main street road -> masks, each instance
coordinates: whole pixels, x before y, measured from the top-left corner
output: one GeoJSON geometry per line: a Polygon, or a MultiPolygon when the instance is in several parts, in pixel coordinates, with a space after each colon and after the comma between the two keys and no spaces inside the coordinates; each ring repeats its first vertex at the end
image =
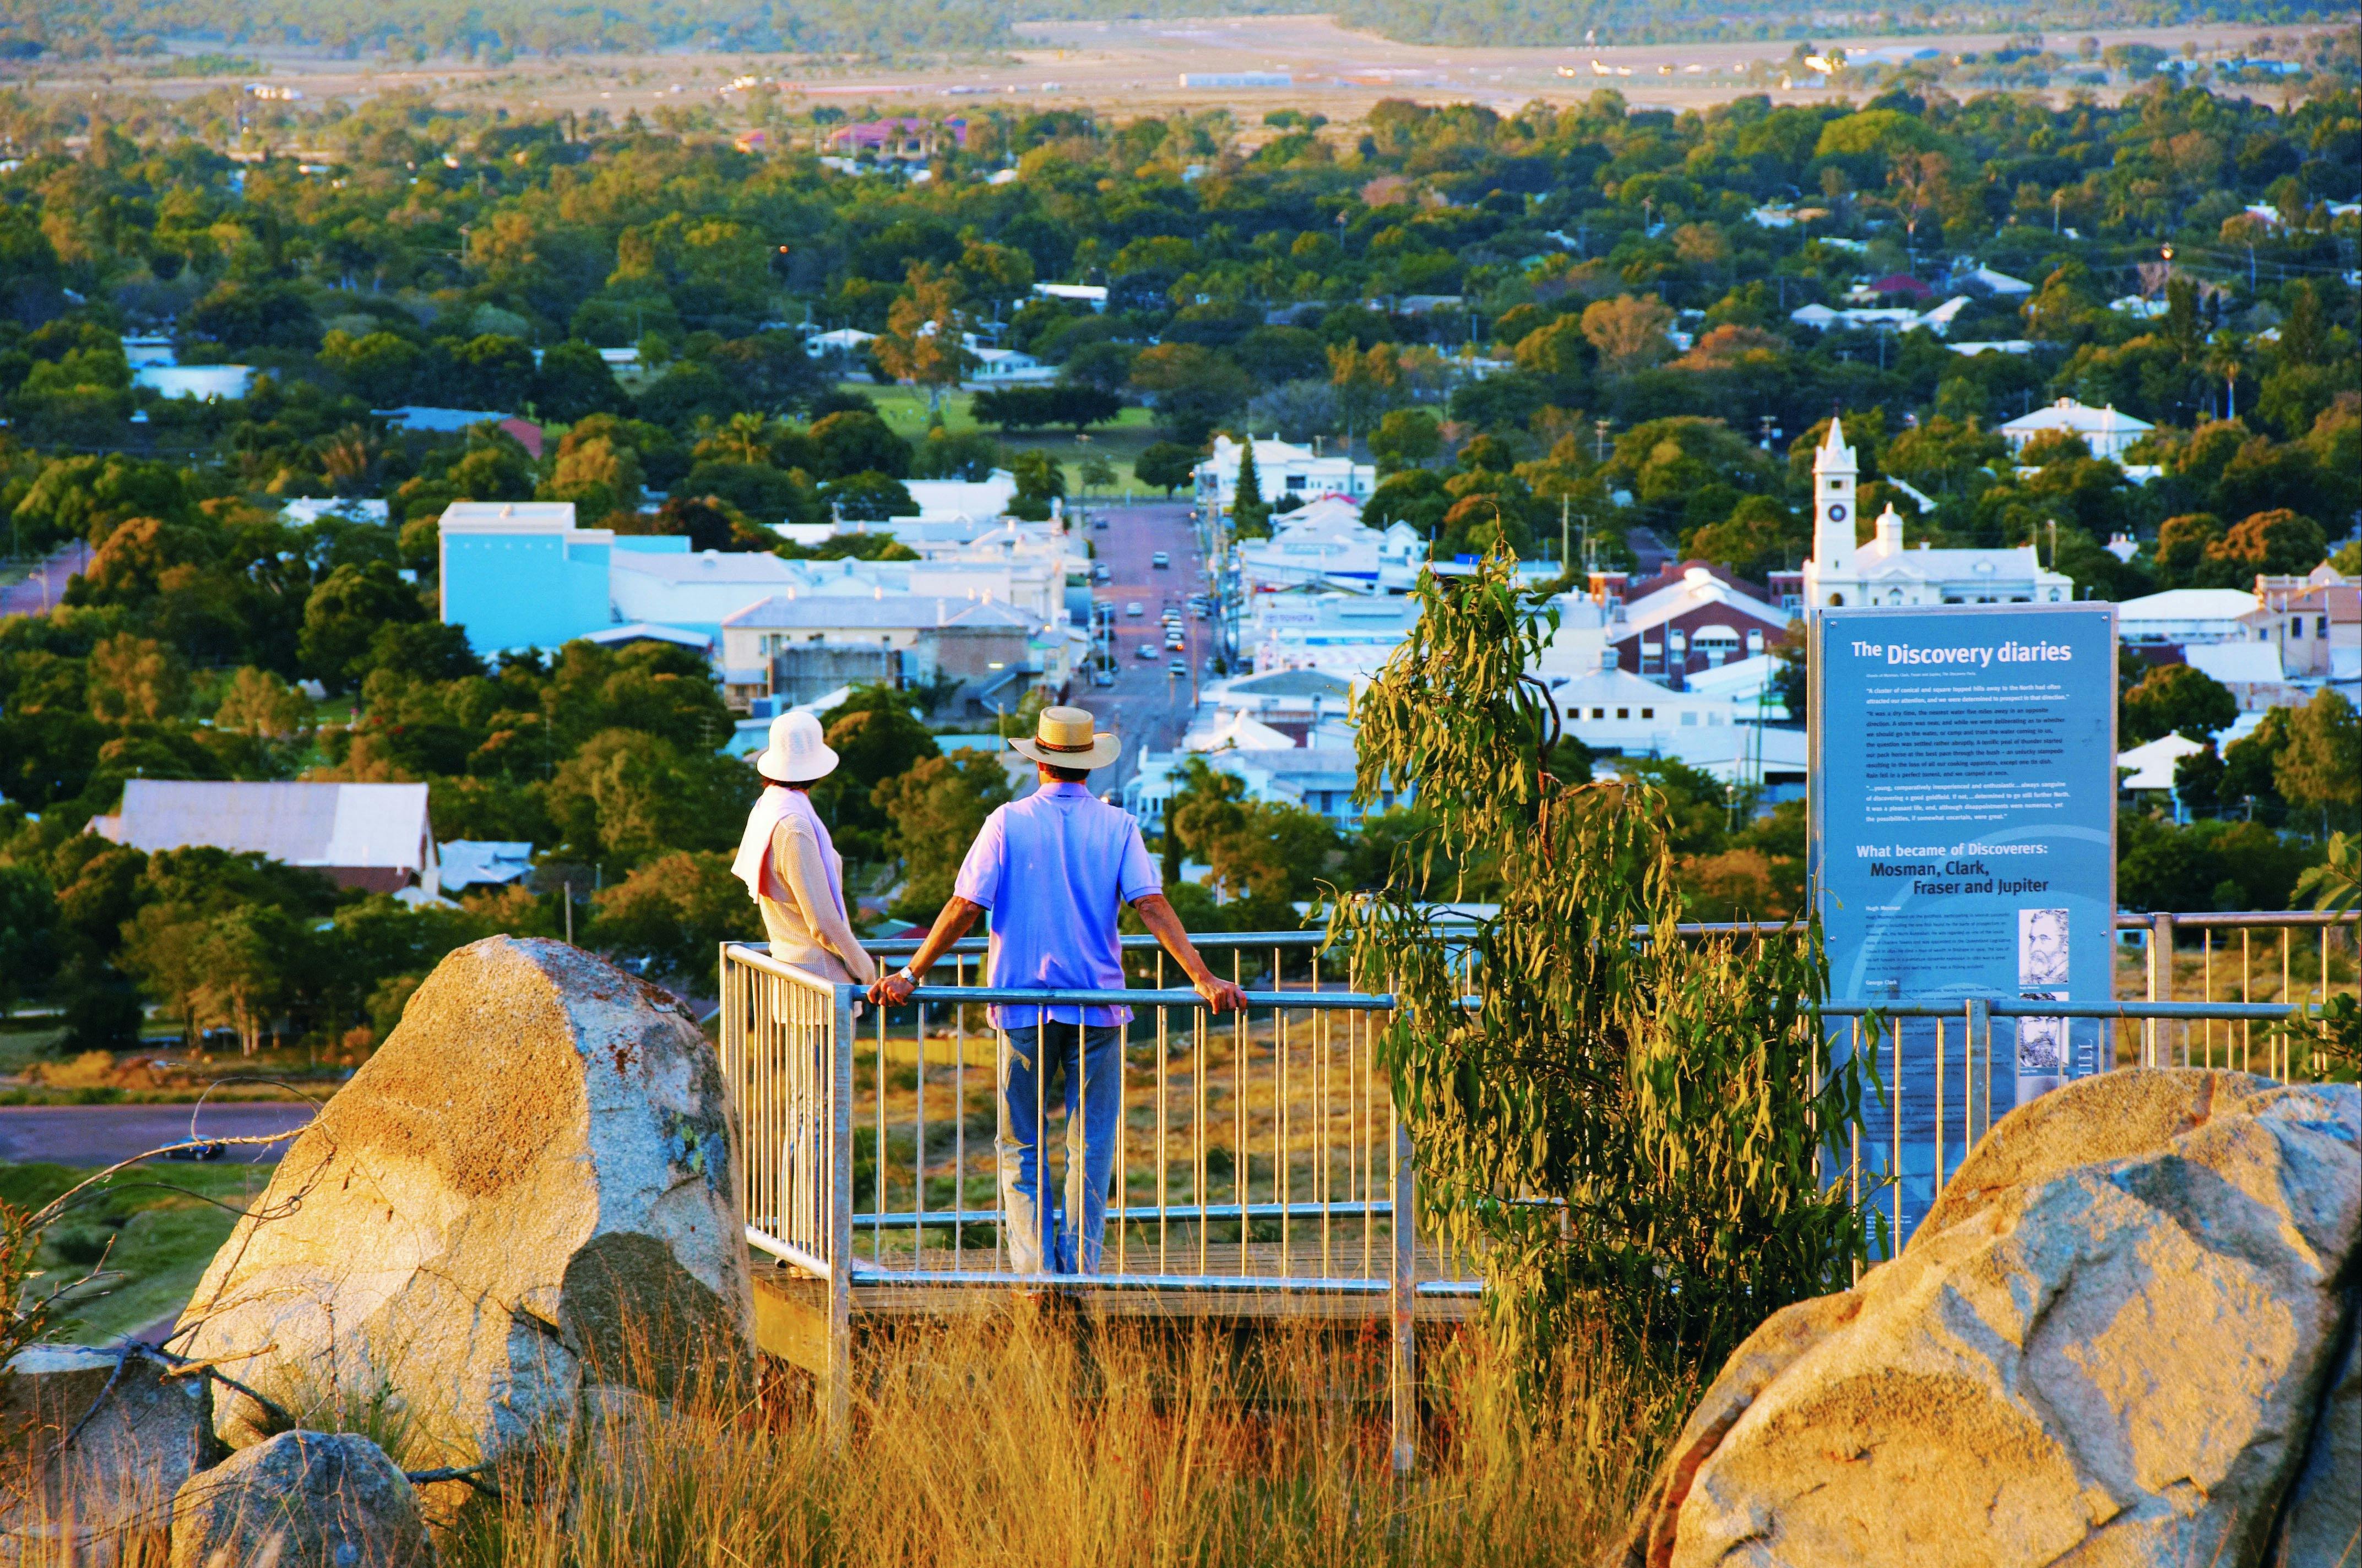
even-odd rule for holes
{"type": "Polygon", "coordinates": [[[25,578],[0,587],[0,617],[44,614],[60,603],[72,576],[87,569],[92,555],[87,543],[78,542],[63,547],[38,565],[25,578]]]}
{"type": "MultiPolygon", "coordinates": [[[[48,1162],[74,1167],[102,1168],[190,1137],[192,1107],[186,1103],[0,1107],[0,1162],[48,1162]]],[[[197,1114],[196,1126],[200,1137],[223,1138],[276,1134],[303,1126],[314,1115],[315,1106],[302,1102],[230,1102],[207,1103],[197,1114]]],[[[276,1161],[288,1145],[231,1146],[224,1159],[276,1161]]]]}
{"type": "Polygon", "coordinates": [[[1097,552],[1096,560],[1110,566],[1111,583],[1093,586],[1093,597],[1114,605],[1117,684],[1103,688],[1077,679],[1074,697],[1123,740],[1123,751],[1114,767],[1093,777],[1095,790],[1117,790],[1136,772],[1141,749],[1171,750],[1187,729],[1209,649],[1209,624],[1188,616],[1187,599],[1208,589],[1203,563],[1187,503],[1157,503],[1104,508],[1087,503],[1088,513],[1109,525],[1086,531],[1097,552]],[[1182,611],[1188,648],[1178,654],[1166,651],[1159,618],[1167,604],[1182,611]],[[1175,658],[1188,664],[1195,676],[1171,676],[1167,668],[1175,658]],[[1169,554],[1169,567],[1154,568],[1152,556],[1160,550],[1169,554]],[[1132,602],[1142,605],[1142,614],[1134,619],[1124,612],[1132,602]],[[1142,644],[1153,651],[1151,658],[1138,657],[1142,644]]]}

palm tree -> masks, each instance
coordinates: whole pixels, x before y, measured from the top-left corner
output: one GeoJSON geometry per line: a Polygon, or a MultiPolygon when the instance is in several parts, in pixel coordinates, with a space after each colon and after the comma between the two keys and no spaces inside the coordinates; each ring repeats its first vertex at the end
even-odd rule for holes
{"type": "Polygon", "coordinates": [[[381,455],[379,444],[368,431],[357,424],[348,424],[326,440],[317,455],[321,471],[339,495],[350,495],[361,489],[381,455]]]}
{"type": "Polygon", "coordinates": [[[2225,422],[2235,420],[2235,383],[2242,367],[2236,346],[2226,334],[2217,336],[2210,345],[2205,363],[2207,375],[2222,379],[2225,387],[2226,401],[2225,422]]]}
{"type": "Polygon", "coordinates": [[[758,412],[742,411],[731,415],[726,427],[726,434],[737,444],[743,462],[752,466],[758,461],[758,454],[767,457],[771,423],[769,417],[758,412]]]}

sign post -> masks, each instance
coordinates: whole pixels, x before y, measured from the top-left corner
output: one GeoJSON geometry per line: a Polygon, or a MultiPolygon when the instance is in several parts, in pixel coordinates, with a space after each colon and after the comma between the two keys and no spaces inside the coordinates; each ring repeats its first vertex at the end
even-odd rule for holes
{"type": "MultiPolygon", "coordinates": [[[[2088,1002],[2112,999],[2116,737],[2114,606],[2083,604],[1819,609],[1812,638],[1809,871],[1813,905],[1822,923],[1834,999],[1869,1003],[2020,997],[2088,1002]]],[[[1938,1020],[1894,1021],[1904,1032],[1885,1062],[1891,1105],[1901,1105],[1900,1135],[1873,1141],[1899,1154],[1897,1215],[1912,1225],[1934,1198],[1936,1147],[1954,1165],[1970,1140],[1937,1137],[1936,1107],[1973,1103],[1980,1085],[1948,1094],[1938,1020]]],[[[1984,1092],[2014,1105],[2105,1066],[2101,1022],[2033,1017],[1995,1021],[1984,1092]]]]}

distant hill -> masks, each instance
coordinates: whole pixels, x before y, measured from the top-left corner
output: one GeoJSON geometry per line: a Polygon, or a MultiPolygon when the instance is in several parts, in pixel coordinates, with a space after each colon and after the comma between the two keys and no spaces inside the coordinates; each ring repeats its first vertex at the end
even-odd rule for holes
{"type": "MultiPolygon", "coordinates": [[[[0,0],[0,58],[73,58],[156,52],[166,39],[238,49],[284,45],[434,57],[628,51],[679,48],[886,55],[978,52],[1014,45],[1011,22],[1287,14],[1316,8],[1307,0],[603,0],[595,4],[511,0],[0,0]]],[[[2072,0],[2054,6],[2013,0],[1951,7],[1923,19],[1892,12],[1861,14],[1855,27],[1834,27],[1790,0],[1343,0],[1332,9],[1341,23],[1408,43],[1578,46],[1718,38],[1786,40],[1820,33],[2050,30],[2199,22],[2210,12],[2182,0],[2072,0]]],[[[2309,0],[2268,0],[2241,6],[2243,22],[2288,24],[2351,14],[2348,6],[2309,0]]]]}

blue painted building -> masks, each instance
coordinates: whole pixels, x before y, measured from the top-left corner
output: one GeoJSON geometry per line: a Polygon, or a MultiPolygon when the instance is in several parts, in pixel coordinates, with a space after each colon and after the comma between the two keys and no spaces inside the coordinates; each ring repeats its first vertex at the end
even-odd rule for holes
{"type": "Polygon", "coordinates": [[[464,627],[470,648],[481,656],[524,647],[551,648],[608,629],[615,623],[611,589],[611,565],[616,551],[686,554],[690,541],[679,535],[617,535],[612,530],[577,528],[572,502],[494,503],[464,501],[447,507],[439,524],[439,567],[443,621],[464,627]]]}

